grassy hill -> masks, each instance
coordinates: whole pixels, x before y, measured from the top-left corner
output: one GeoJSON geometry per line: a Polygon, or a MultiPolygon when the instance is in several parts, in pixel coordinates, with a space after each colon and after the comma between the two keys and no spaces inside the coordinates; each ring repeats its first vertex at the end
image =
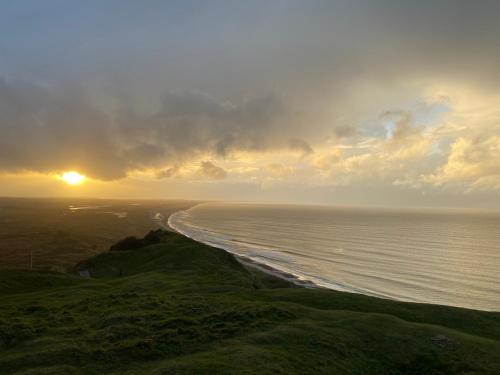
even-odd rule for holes
{"type": "Polygon", "coordinates": [[[402,303],[328,290],[299,288],[280,280],[244,267],[230,254],[195,242],[178,234],[161,232],[161,242],[137,249],[104,253],[78,265],[90,271],[91,279],[56,272],[10,270],[0,271],[0,374],[257,374],[500,374],[500,314],[438,306],[402,303]]]}

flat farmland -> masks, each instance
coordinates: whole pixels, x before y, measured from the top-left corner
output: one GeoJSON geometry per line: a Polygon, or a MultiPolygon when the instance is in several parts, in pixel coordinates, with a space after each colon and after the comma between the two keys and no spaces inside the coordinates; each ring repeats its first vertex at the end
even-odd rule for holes
{"type": "Polygon", "coordinates": [[[120,200],[52,198],[35,199],[26,198],[0,198],[0,268],[30,268],[44,270],[67,271],[80,261],[107,250],[113,244],[126,236],[142,236],[150,230],[159,228],[161,223],[165,223],[169,215],[176,211],[186,209],[198,202],[188,201],[146,200],[120,200]]]}

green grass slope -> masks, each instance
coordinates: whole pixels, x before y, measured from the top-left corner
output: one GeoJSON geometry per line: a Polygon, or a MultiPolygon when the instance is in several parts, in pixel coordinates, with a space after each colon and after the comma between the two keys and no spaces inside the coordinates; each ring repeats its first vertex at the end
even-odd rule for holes
{"type": "Polygon", "coordinates": [[[89,270],[93,278],[85,279],[73,275],[50,272],[0,271],[0,374],[350,374],[500,374],[500,314],[437,306],[400,303],[333,291],[298,288],[242,266],[228,253],[195,242],[177,234],[162,233],[162,242],[135,250],[107,252],[78,265],[89,270]]]}

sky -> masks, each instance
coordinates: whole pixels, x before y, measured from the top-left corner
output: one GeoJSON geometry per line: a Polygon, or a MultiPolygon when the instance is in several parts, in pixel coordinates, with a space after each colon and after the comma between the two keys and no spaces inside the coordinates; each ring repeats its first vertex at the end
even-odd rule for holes
{"type": "Polygon", "coordinates": [[[270,1],[44,0],[0,1],[0,196],[81,196],[115,198],[207,199],[310,204],[500,208],[500,2],[491,0],[473,1],[388,0],[270,1]],[[81,184],[69,185],[60,177],[71,170],[87,177],[81,184]]]}

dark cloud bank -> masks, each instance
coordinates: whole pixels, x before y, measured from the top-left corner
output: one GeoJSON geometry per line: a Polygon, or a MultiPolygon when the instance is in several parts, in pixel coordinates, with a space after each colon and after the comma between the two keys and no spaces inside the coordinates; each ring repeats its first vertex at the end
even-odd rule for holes
{"type": "MultiPolygon", "coordinates": [[[[62,89],[46,88],[28,83],[0,80],[0,171],[7,172],[34,171],[45,173],[75,169],[91,177],[104,180],[118,179],[126,176],[128,171],[156,168],[163,168],[157,175],[160,179],[170,177],[177,173],[179,164],[211,153],[219,157],[224,157],[234,150],[263,150],[282,147],[299,149],[306,153],[313,151],[303,139],[282,140],[283,124],[289,128],[290,112],[277,97],[270,95],[252,99],[238,104],[222,102],[206,94],[197,92],[168,93],[162,96],[158,110],[145,115],[123,108],[111,113],[105,111],[92,104],[82,91],[74,87],[62,89]]],[[[225,177],[224,171],[209,162],[201,164],[201,174],[218,180],[225,177]]]]}

